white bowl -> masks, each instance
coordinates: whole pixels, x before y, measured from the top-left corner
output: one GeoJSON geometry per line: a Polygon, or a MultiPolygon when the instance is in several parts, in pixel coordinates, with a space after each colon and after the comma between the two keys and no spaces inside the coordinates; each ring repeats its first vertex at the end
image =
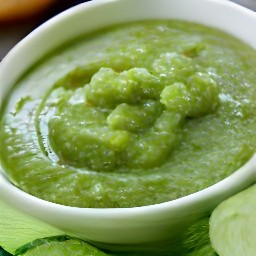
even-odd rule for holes
{"type": "MultiPolygon", "coordinates": [[[[117,246],[148,244],[162,240],[175,241],[178,237],[178,230],[181,234],[189,225],[210,211],[218,204],[225,199],[255,182],[256,155],[248,163],[229,177],[214,185],[201,191],[173,201],[155,205],[131,208],[113,209],[94,209],[70,207],[56,204],[42,200],[25,193],[14,186],[0,173],[0,198],[24,212],[64,230],[68,234],[83,238],[97,243],[106,248],[111,244],[117,246]]],[[[148,19],[180,19],[199,23],[220,29],[239,38],[256,49],[256,17],[255,13],[231,2],[223,0],[104,0],[96,0],[79,5],[60,14],[39,27],[14,47],[4,59],[0,65],[1,102],[6,96],[17,79],[31,66],[46,53],[67,41],[78,36],[100,28],[104,26],[123,22],[148,19]]]]}

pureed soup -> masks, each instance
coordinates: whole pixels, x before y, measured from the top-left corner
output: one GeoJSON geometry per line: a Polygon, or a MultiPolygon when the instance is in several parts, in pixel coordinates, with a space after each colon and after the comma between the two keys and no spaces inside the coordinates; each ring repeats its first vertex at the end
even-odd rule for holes
{"type": "Polygon", "coordinates": [[[174,20],[144,21],[113,26],[78,39],[57,50],[42,60],[19,80],[9,97],[1,118],[1,161],[10,180],[21,189],[37,197],[61,204],[82,207],[133,207],[160,203],[179,198],[210,186],[231,174],[249,160],[255,150],[256,140],[255,132],[256,124],[256,51],[234,38],[222,32],[200,25],[174,20]]]}

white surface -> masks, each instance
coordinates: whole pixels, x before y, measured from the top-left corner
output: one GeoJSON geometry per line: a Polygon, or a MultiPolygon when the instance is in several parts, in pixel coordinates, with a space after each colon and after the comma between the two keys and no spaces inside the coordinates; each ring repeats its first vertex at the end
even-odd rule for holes
{"type": "MultiPolygon", "coordinates": [[[[69,234],[102,243],[129,244],[147,243],[164,239],[175,240],[178,230],[181,231],[219,203],[231,195],[250,185],[255,179],[256,157],[255,155],[250,162],[228,178],[211,187],[199,192],[177,200],[157,205],[125,209],[83,209],[58,205],[35,198],[21,191],[10,184],[4,177],[0,174],[0,197],[8,203],[32,215],[64,230],[69,234]]],[[[238,37],[256,48],[256,17],[255,13],[230,2],[221,0],[114,0],[104,1],[98,0],[94,2],[88,2],[67,11],[56,17],[37,29],[15,47],[3,60],[0,66],[0,74],[1,96],[4,97],[18,77],[30,66],[43,55],[63,42],[78,35],[110,24],[133,20],[158,18],[175,18],[188,20],[219,28],[238,37]]]]}

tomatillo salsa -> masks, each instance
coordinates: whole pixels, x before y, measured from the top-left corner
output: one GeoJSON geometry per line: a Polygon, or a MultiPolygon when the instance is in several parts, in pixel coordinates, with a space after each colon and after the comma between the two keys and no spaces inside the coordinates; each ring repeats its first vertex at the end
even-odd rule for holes
{"type": "Polygon", "coordinates": [[[255,150],[256,140],[255,132],[256,126],[256,51],[240,41],[220,31],[200,25],[176,20],[155,20],[116,25],[72,41],[48,55],[23,76],[16,84],[6,103],[1,115],[1,161],[7,175],[14,184],[23,190],[37,197],[60,204],[82,207],[131,207],[155,204],[179,198],[210,186],[228,176],[249,160],[255,150]]]}

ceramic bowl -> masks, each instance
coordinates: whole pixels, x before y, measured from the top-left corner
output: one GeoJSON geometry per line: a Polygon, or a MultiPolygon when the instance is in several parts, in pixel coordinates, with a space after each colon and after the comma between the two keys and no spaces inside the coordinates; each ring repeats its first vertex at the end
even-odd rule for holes
{"type": "MultiPolygon", "coordinates": [[[[103,248],[147,245],[161,241],[171,241],[175,242],[189,225],[208,213],[219,203],[230,196],[247,187],[255,181],[256,157],[254,156],[250,161],[229,177],[214,185],[201,191],[170,202],[148,206],[130,208],[100,209],[79,208],[60,205],[45,201],[25,193],[10,183],[5,177],[2,170],[0,176],[0,198],[9,204],[37,218],[53,225],[63,230],[70,235],[82,238],[100,245],[103,248]]],[[[256,13],[231,2],[223,0],[104,0],[94,0],[74,7],[58,15],[39,27],[14,47],[1,62],[0,67],[1,103],[5,98],[15,82],[27,69],[48,52],[65,42],[80,35],[85,34],[105,26],[124,22],[151,19],[179,19],[202,24],[220,29],[240,39],[256,49],[256,13]]]]}

